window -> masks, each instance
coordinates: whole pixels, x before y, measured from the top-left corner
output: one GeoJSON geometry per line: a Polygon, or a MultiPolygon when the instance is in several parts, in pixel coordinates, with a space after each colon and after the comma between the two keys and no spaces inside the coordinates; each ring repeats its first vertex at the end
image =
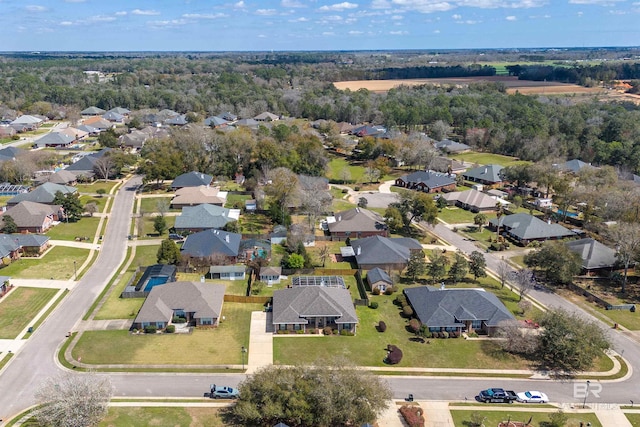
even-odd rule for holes
{"type": "Polygon", "coordinates": [[[294,324],[294,330],[299,330],[301,329],[301,325],[299,324],[294,324]]]}
{"type": "Polygon", "coordinates": [[[157,322],[157,328],[160,329],[165,328],[166,324],[163,322],[157,322]]]}
{"type": "Polygon", "coordinates": [[[213,319],[211,318],[201,318],[200,324],[201,323],[203,325],[212,325],[213,323],[213,319]]]}
{"type": "Polygon", "coordinates": [[[279,324],[278,327],[279,330],[285,330],[287,329],[286,324],[279,324]]]}
{"type": "Polygon", "coordinates": [[[481,329],[482,327],[482,321],[480,320],[473,320],[472,323],[472,328],[475,329],[481,329]]]}
{"type": "Polygon", "coordinates": [[[179,317],[186,318],[186,315],[184,309],[178,309],[174,310],[174,315],[175,317],[179,317]]]}
{"type": "Polygon", "coordinates": [[[454,332],[458,330],[458,328],[456,327],[447,327],[446,326],[445,331],[450,332],[454,332]]]}

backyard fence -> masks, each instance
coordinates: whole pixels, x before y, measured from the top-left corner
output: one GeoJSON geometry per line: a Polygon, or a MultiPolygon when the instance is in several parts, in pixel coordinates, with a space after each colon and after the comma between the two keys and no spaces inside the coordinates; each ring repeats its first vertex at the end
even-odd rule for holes
{"type": "Polygon", "coordinates": [[[272,301],[272,297],[268,296],[250,296],[234,295],[224,294],[224,301],[227,302],[248,303],[265,304],[272,301]]]}

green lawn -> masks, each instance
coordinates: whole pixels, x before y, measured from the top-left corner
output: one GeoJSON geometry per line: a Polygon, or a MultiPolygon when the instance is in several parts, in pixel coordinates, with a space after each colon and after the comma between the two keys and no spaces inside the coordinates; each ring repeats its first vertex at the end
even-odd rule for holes
{"type": "Polygon", "coordinates": [[[329,161],[327,174],[326,175],[329,180],[341,182],[343,181],[343,170],[348,170],[348,176],[350,176],[347,182],[356,183],[364,182],[365,176],[365,168],[361,166],[355,166],[350,164],[345,158],[339,157],[334,157],[329,161]]]}
{"type": "Polygon", "coordinates": [[[531,162],[521,161],[514,157],[513,157],[490,153],[469,152],[465,153],[457,153],[449,156],[449,157],[459,161],[463,161],[482,165],[497,164],[505,167],[521,163],[529,163],[531,162]]]}
{"type": "Polygon", "coordinates": [[[197,427],[222,427],[226,425],[222,420],[221,413],[225,409],[217,407],[112,407],[109,407],[107,415],[103,421],[98,424],[98,427],[127,427],[136,425],[141,426],[168,427],[182,426],[197,427]]]}
{"type": "MultiPolygon", "coordinates": [[[[225,285],[225,294],[242,296],[246,295],[247,285],[247,279],[243,280],[230,280],[210,279],[206,279],[206,283],[212,283],[221,284],[225,285]]],[[[195,273],[177,273],[177,281],[191,281],[200,282],[201,274],[195,273]]]]}
{"type": "Polygon", "coordinates": [[[104,189],[107,195],[114,186],[119,183],[112,181],[106,181],[100,180],[102,181],[96,181],[90,184],[80,184],[76,185],[78,192],[82,194],[83,193],[96,194],[99,189],[104,189]]]}
{"type": "Polygon", "coordinates": [[[449,224],[472,223],[474,222],[474,217],[478,214],[471,212],[471,211],[456,207],[447,207],[439,210],[437,215],[439,219],[449,224]]]}
{"type": "Polygon", "coordinates": [[[23,258],[12,263],[1,270],[2,274],[16,278],[25,279],[44,279],[67,280],[72,279],[74,275],[73,265],[75,260],[78,269],[88,256],[89,250],[83,249],[58,246],[53,248],[41,259],[33,259],[23,258]]]}
{"type": "Polygon", "coordinates": [[[82,362],[90,364],[124,364],[137,365],[150,363],[185,366],[190,365],[240,364],[242,360],[241,347],[249,345],[250,320],[252,311],[263,311],[262,305],[256,304],[225,303],[222,312],[225,318],[217,329],[197,329],[191,334],[172,334],[134,335],[125,330],[91,331],[84,332],[72,352],[74,358],[82,357],[82,362]]]}
{"type": "Polygon", "coordinates": [[[239,223],[242,233],[253,234],[267,234],[271,232],[274,225],[272,221],[268,216],[261,214],[251,213],[240,216],[239,223]]]}
{"type": "Polygon", "coordinates": [[[140,239],[144,239],[149,238],[153,239],[162,238],[166,238],[169,233],[169,229],[173,227],[175,223],[176,216],[165,216],[165,220],[167,228],[162,236],[158,236],[154,228],[154,221],[155,217],[147,216],[142,217],[143,225],[143,229],[142,233],[137,237],[140,239]]]}
{"type": "MultiPolygon", "coordinates": [[[[452,410],[451,413],[456,427],[465,427],[469,426],[473,412],[478,412],[485,417],[484,426],[496,426],[501,422],[510,420],[515,421],[527,422],[533,416],[532,426],[537,427],[543,425],[541,422],[548,422],[550,414],[556,411],[530,413],[525,411],[491,410],[452,410]]],[[[568,419],[564,427],[578,427],[582,421],[585,426],[589,421],[592,427],[603,427],[594,413],[584,413],[576,414],[566,413],[568,419]]]]}
{"type": "Polygon", "coordinates": [[[636,413],[625,413],[625,415],[632,425],[634,427],[640,427],[640,414],[636,413]]]}
{"type": "Polygon", "coordinates": [[[92,241],[97,230],[100,218],[96,217],[83,217],[77,222],[71,222],[69,223],[63,222],[53,227],[48,231],[45,234],[53,240],[73,240],[77,237],[88,237],[90,242],[92,241]]]}
{"type": "Polygon", "coordinates": [[[18,287],[2,300],[0,304],[0,339],[15,339],[21,331],[30,324],[32,319],[57,293],[57,289],[40,288],[22,287],[18,287]]]}
{"type": "Polygon", "coordinates": [[[155,245],[150,246],[140,246],[136,247],[136,254],[133,261],[124,274],[120,281],[114,285],[115,287],[94,318],[97,320],[134,318],[144,301],[144,298],[119,298],[128,281],[133,275],[137,267],[141,267],[153,265],[157,262],[156,256],[159,246],[155,245]]]}
{"type": "MultiPolygon", "coordinates": [[[[158,212],[158,202],[164,200],[167,204],[168,207],[173,196],[160,196],[162,197],[144,198],[140,199],[141,206],[140,211],[144,213],[149,213],[158,212]]],[[[176,212],[180,211],[180,209],[174,209],[170,210],[176,212]]]]}
{"type": "Polygon", "coordinates": [[[228,194],[226,202],[224,207],[231,208],[243,209],[245,205],[245,201],[252,199],[251,195],[232,194],[228,194]]]}
{"type": "Polygon", "coordinates": [[[98,209],[97,211],[98,213],[102,213],[107,202],[108,198],[108,196],[102,197],[93,196],[89,195],[83,195],[80,198],[81,205],[84,206],[88,203],[92,202],[96,204],[98,209]]]}

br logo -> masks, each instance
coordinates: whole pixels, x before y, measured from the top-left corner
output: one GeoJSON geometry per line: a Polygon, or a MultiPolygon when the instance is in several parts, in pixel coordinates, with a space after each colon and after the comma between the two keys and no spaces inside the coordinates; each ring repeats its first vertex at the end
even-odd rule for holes
{"type": "Polygon", "coordinates": [[[574,390],[573,388],[573,394],[574,398],[582,399],[587,397],[590,394],[594,396],[595,398],[599,398],[603,388],[602,384],[596,383],[587,382],[587,383],[573,383],[574,390]]]}

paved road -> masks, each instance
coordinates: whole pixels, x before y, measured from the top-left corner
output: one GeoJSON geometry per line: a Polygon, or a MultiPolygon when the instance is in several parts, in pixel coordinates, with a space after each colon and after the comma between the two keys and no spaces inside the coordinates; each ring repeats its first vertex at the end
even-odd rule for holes
{"type": "Polygon", "coordinates": [[[110,278],[124,259],[126,252],[127,237],[135,192],[131,188],[141,183],[141,177],[134,177],[120,189],[115,199],[110,220],[103,238],[102,250],[93,265],[64,300],[52,314],[36,331],[18,353],[14,357],[0,376],[0,419],[6,419],[11,415],[28,407],[34,403],[33,393],[44,379],[58,373],[60,369],[55,362],[56,350],[62,343],[67,332],[72,330],[98,296],[110,278]]]}

